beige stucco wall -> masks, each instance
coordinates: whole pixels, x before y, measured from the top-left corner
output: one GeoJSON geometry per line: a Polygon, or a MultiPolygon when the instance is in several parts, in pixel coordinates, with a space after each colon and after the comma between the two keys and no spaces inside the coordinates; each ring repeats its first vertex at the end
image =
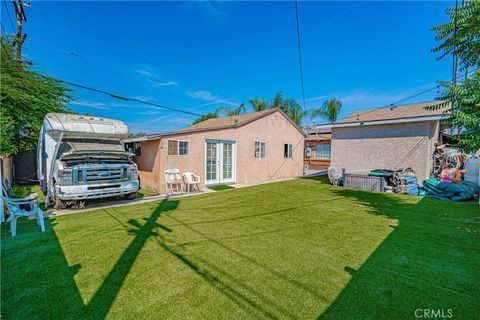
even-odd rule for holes
{"type": "Polygon", "coordinates": [[[432,156],[434,149],[434,143],[438,141],[439,121],[434,122],[423,122],[355,127],[338,127],[332,129],[332,163],[340,170],[344,168],[347,173],[366,173],[374,169],[390,169],[411,167],[416,173],[420,182],[429,177],[433,166],[432,156]]]}
{"type": "Polygon", "coordinates": [[[205,177],[205,139],[235,140],[236,156],[236,183],[252,183],[289,177],[301,176],[303,172],[303,159],[304,137],[279,111],[242,126],[235,128],[209,131],[186,134],[178,134],[164,137],[160,140],[141,142],[142,155],[134,158],[139,167],[141,187],[161,193],[165,193],[163,174],[164,168],[177,168],[182,171],[191,171],[199,175],[204,185],[205,177]],[[185,140],[189,142],[189,156],[168,155],[168,140],[185,140]],[[254,158],[255,141],[266,142],[266,153],[265,158],[254,158]],[[293,155],[291,159],[284,159],[284,147],[286,143],[294,145],[293,155]]]}

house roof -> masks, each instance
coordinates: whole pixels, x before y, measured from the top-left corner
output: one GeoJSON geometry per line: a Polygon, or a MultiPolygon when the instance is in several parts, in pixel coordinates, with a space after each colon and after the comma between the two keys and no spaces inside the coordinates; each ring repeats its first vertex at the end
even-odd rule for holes
{"type": "Polygon", "coordinates": [[[311,126],[308,126],[304,127],[304,131],[307,135],[314,134],[319,134],[323,133],[326,134],[331,133],[332,124],[326,125],[321,126],[323,127],[319,127],[315,125],[311,126]]]}
{"type": "Polygon", "coordinates": [[[227,127],[232,126],[239,126],[257,119],[269,114],[273,113],[280,109],[268,109],[262,111],[244,114],[232,116],[218,118],[214,118],[203,121],[180,130],[181,131],[187,131],[199,129],[210,129],[227,127]]]}
{"type": "Polygon", "coordinates": [[[337,123],[363,122],[370,121],[386,120],[410,118],[424,117],[443,114],[447,108],[444,108],[433,111],[423,109],[426,107],[440,103],[437,101],[429,101],[431,102],[426,102],[394,106],[358,111],[351,114],[337,123]]]}
{"type": "Polygon", "coordinates": [[[320,134],[309,134],[305,139],[305,141],[318,141],[331,140],[331,133],[322,133],[320,134]]]}
{"type": "Polygon", "coordinates": [[[257,112],[227,117],[209,119],[177,131],[164,133],[154,134],[136,138],[127,139],[123,142],[135,142],[160,139],[164,136],[192,133],[213,130],[228,129],[242,126],[276,112],[280,112],[298,131],[305,135],[302,129],[295,123],[279,108],[275,108],[257,112]]]}
{"type": "Polygon", "coordinates": [[[434,105],[439,103],[439,101],[432,101],[430,102],[426,102],[394,106],[358,111],[351,114],[345,118],[335,123],[321,124],[316,126],[317,129],[328,129],[342,127],[377,125],[418,122],[431,121],[437,121],[449,116],[445,113],[448,109],[448,106],[434,111],[426,110],[423,108],[434,105]]]}

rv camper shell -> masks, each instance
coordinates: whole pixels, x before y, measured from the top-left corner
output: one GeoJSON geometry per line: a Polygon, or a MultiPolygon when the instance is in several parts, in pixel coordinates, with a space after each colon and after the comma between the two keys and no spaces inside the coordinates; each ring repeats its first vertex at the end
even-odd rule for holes
{"type": "Polygon", "coordinates": [[[129,198],[134,198],[139,186],[137,166],[131,159],[131,154],[125,149],[121,140],[127,137],[128,131],[127,125],[121,121],[111,119],[70,114],[54,113],[48,113],[44,119],[39,138],[37,152],[38,176],[42,190],[47,196],[47,204],[54,201],[57,208],[63,207],[66,201],[74,201],[123,195],[129,198]]]}

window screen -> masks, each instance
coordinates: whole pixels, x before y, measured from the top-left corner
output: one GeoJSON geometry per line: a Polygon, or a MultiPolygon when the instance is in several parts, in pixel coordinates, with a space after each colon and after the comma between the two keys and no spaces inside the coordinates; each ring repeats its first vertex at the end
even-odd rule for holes
{"type": "Polygon", "coordinates": [[[257,142],[259,141],[255,142],[255,158],[265,158],[266,147],[266,143],[264,142],[257,142]]]}

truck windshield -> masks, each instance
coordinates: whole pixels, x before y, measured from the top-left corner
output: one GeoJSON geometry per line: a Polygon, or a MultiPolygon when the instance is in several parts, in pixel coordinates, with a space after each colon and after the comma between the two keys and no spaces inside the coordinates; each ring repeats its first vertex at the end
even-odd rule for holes
{"type": "Polygon", "coordinates": [[[123,145],[120,141],[91,139],[89,140],[85,139],[79,140],[74,140],[71,139],[63,141],[59,149],[58,156],[60,158],[66,155],[83,154],[83,155],[87,154],[92,157],[99,156],[104,156],[107,154],[128,155],[128,153],[125,149],[123,145]]]}

